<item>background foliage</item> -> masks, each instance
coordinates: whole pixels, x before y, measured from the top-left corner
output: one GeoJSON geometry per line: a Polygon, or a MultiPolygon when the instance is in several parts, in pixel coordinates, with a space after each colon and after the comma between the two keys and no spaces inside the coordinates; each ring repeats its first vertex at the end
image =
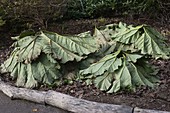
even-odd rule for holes
{"type": "Polygon", "coordinates": [[[57,18],[63,17],[62,16],[65,11],[65,9],[66,3],[69,1],[65,0],[1,0],[0,3],[0,7],[3,11],[4,12],[2,16],[7,21],[8,27],[10,24],[10,27],[15,27],[16,29],[21,28],[45,28],[48,26],[48,22],[57,18]],[[15,23],[15,26],[13,26],[13,23],[15,23]]]}
{"type": "Polygon", "coordinates": [[[4,22],[2,18],[4,11],[3,13],[3,9],[0,8],[0,26],[4,25],[5,24],[5,20],[4,22]]]}
{"type": "Polygon", "coordinates": [[[1,0],[0,3],[0,17],[4,20],[6,20],[7,27],[11,29],[15,32],[17,31],[21,32],[22,30],[31,28],[36,29],[45,29],[48,27],[48,23],[51,23],[58,20],[58,19],[89,18],[107,17],[122,16],[122,15],[131,16],[135,15],[135,17],[139,17],[141,15],[145,14],[149,18],[157,18],[161,20],[163,22],[169,22],[170,18],[169,20],[170,15],[168,11],[170,10],[169,1],[170,0],[120,0],[122,1],[116,0],[1,0]],[[15,23],[15,26],[12,24],[15,23]]]}
{"type": "Polygon", "coordinates": [[[68,6],[68,10],[69,9],[67,13],[71,15],[68,16],[72,16],[76,18],[79,17],[90,17],[92,18],[100,16],[109,16],[125,14],[138,14],[149,10],[148,9],[151,11],[152,9],[157,7],[157,3],[156,0],[120,0],[122,1],[116,0],[73,0],[69,3],[72,4],[68,6]]]}

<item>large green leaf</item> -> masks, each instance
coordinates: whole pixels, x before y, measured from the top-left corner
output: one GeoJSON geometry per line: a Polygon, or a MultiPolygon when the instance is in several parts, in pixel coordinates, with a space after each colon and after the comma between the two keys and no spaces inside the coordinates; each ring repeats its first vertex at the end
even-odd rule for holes
{"type": "Polygon", "coordinates": [[[5,61],[3,65],[1,66],[2,68],[2,72],[8,72],[12,73],[10,74],[13,78],[15,80],[16,78],[16,85],[18,86],[22,86],[30,88],[37,87],[38,85],[38,83],[51,84],[57,79],[60,77],[59,68],[60,68],[58,63],[56,62],[50,62],[53,60],[48,57],[48,56],[44,54],[40,55],[40,57],[34,62],[27,64],[22,63],[17,61],[17,52],[19,51],[16,51],[9,59],[5,61]]]}
{"type": "Polygon", "coordinates": [[[16,56],[18,49],[19,51],[19,48],[15,48],[11,54],[11,55],[1,66],[1,73],[11,72],[11,75],[14,80],[16,77],[17,68],[14,67],[17,67],[18,62],[17,59],[17,54],[16,56]]]}
{"type": "Polygon", "coordinates": [[[84,58],[89,54],[95,52],[97,49],[96,40],[88,33],[82,33],[76,36],[62,36],[56,33],[50,32],[41,32],[36,34],[31,31],[27,31],[29,32],[24,32],[19,35],[21,36],[14,37],[11,39],[17,40],[13,45],[15,48],[12,53],[10,57],[2,65],[2,72],[10,72],[10,74],[15,81],[16,79],[16,85],[18,86],[33,87],[37,87],[38,83],[45,84],[52,84],[56,79],[60,77],[60,73],[59,72],[60,66],[57,61],[57,60],[62,62],[63,63],[74,60],[79,61],[84,58]]]}
{"type": "Polygon", "coordinates": [[[165,45],[165,43],[163,39],[162,37],[161,39],[161,35],[156,35],[159,33],[157,32],[150,27],[149,26],[145,26],[143,27],[144,33],[134,42],[136,43],[134,43],[137,48],[140,49],[142,54],[147,54],[151,55],[155,58],[169,58],[169,50],[167,45],[165,45]]]}
{"type": "MultiPolygon", "coordinates": [[[[138,63],[129,62],[125,60],[122,67],[118,69],[115,73],[115,80],[113,81],[112,86],[109,90],[108,93],[111,93],[116,92],[122,89],[125,89],[132,90],[136,89],[137,86],[148,86],[153,88],[159,80],[158,81],[157,77],[152,75],[152,72],[154,72],[151,67],[146,70],[143,66],[136,64],[138,63]]],[[[148,65],[144,62],[140,62],[146,65],[144,66],[148,65]]]]}
{"type": "Polygon", "coordinates": [[[150,55],[154,58],[169,58],[169,51],[168,47],[165,43],[164,37],[158,32],[149,26],[145,25],[143,25],[135,27],[130,26],[126,26],[122,24],[116,30],[117,33],[113,34],[112,36],[113,40],[120,42],[124,44],[134,44],[134,47],[139,50],[140,50],[142,54],[150,55]]]}
{"type": "MultiPolygon", "coordinates": [[[[116,40],[113,40],[112,37],[116,34],[117,34],[118,31],[122,33],[122,32],[126,32],[126,25],[120,22],[117,26],[117,24],[113,24],[107,25],[103,27],[98,28],[100,29],[95,28],[94,37],[97,41],[100,46],[100,49],[98,51],[98,55],[103,55],[103,56],[114,52],[118,50],[127,51],[135,52],[140,51],[135,48],[134,44],[129,43],[125,44],[120,42],[116,40]],[[122,28],[120,29],[116,28],[118,27],[122,28]]],[[[131,26],[130,28],[132,28],[131,26]]]]}
{"type": "Polygon", "coordinates": [[[96,40],[91,37],[87,37],[69,36],[63,36],[59,35],[56,33],[49,32],[46,32],[42,33],[38,36],[44,39],[44,45],[43,52],[47,54],[53,54],[53,57],[61,60],[62,63],[65,63],[69,61],[73,61],[75,58],[78,62],[79,61],[85,57],[82,55],[87,55],[96,51],[97,49],[96,40]]]}
{"type": "Polygon", "coordinates": [[[100,48],[97,52],[96,54],[99,55],[103,55],[103,56],[111,53],[115,51],[116,42],[115,44],[114,40],[113,42],[109,33],[111,33],[114,31],[112,29],[108,29],[107,25],[105,29],[104,28],[100,29],[95,28],[95,30],[94,35],[93,35],[95,39],[96,39],[98,44],[100,47],[100,48]]]}
{"type": "Polygon", "coordinates": [[[99,61],[97,63],[93,63],[90,67],[81,71],[80,70],[80,74],[86,75],[89,74],[96,75],[100,75],[104,73],[105,71],[109,72],[113,72],[118,69],[118,67],[122,65],[122,63],[121,58],[117,58],[117,57],[119,53],[118,51],[116,54],[113,54],[107,55],[99,61]]]}
{"type": "Polygon", "coordinates": [[[95,77],[97,78],[94,80],[94,83],[97,88],[98,87],[101,91],[105,91],[109,89],[112,84],[112,83],[114,76],[113,77],[112,73],[105,72],[102,76],[95,77]]]}
{"type": "MultiPolygon", "coordinates": [[[[14,44],[16,47],[20,47],[20,49],[18,53],[18,61],[21,62],[25,61],[25,63],[29,63],[34,60],[39,56],[41,52],[43,52],[47,54],[52,54],[54,58],[61,60],[62,63],[65,63],[69,61],[73,61],[75,58],[78,62],[79,61],[84,58],[85,58],[85,56],[96,51],[97,49],[97,45],[95,39],[87,35],[83,37],[77,36],[62,36],[56,33],[50,32],[42,32],[39,34],[35,34],[37,35],[23,37],[14,44]]],[[[19,37],[16,38],[19,39],[19,37]]],[[[24,35],[23,33],[22,35],[24,35]]]]}
{"type": "Polygon", "coordinates": [[[140,32],[138,31],[144,26],[140,25],[142,26],[133,27],[129,27],[123,24],[119,23],[119,27],[116,29],[116,33],[112,35],[112,38],[117,41],[120,42],[124,43],[125,44],[133,44],[139,36],[140,32]]]}
{"type": "MultiPolygon", "coordinates": [[[[97,42],[100,46],[99,52],[103,53],[104,52],[109,48],[110,48],[111,45],[109,43],[109,39],[108,38],[110,37],[105,36],[107,34],[103,33],[102,32],[102,31],[96,28],[95,29],[94,36],[97,40],[97,42]]],[[[111,39],[112,38],[110,38],[110,39],[111,39]]]]}
{"type": "Polygon", "coordinates": [[[109,93],[116,92],[120,90],[122,88],[132,87],[131,75],[125,63],[122,64],[124,65],[120,68],[119,69],[119,70],[115,72],[114,80],[115,79],[113,82],[113,84],[111,88],[108,92],[109,93]]]}
{"type": "Polygon", "coordinates": [[[106,91],[109,93],[117,92],[118,91],[122,89],[126,89],[128,88],[130,90],[134,89],[138,86],[147,86],[154,87],[156,82],[158,82],[158,78],[157,80],[156,76],[152,76],[152,74],[154,71],[152,68],[141,59],[144,56],[134,53],[128,53],[121,51],[118,52],[114,54],[111,54],[106,56],[96,63],[94,63],[88,68],[80,71],[80,74],[84,76],[89,82],[91,79],[95,86],[101,90],[106,91]],[[142,67],[141,65],[142,63],[142,67]]]}
{"type": "Polygon", "coordinates": [[[34,60],[39,56],[42,51],[44,45],[43,45],[41,41],[42,39],[37,36],[27,36],[23,38],[16,42],[15,43],[14,45],[17,47],[19,47],[18,56],[18,60],[19,62],[23,62],[24,61],[25,63],[29,63],[33,61],[31,60],[34,60]]]}
{"type": "Polygon", "coordinates": [[[25,31],[21,32],[19,36],[11,37],[12,40],[19,40],[27,36],[35,36],[35,31],[31,29],[27,30],[23,30],[25,31]]]}

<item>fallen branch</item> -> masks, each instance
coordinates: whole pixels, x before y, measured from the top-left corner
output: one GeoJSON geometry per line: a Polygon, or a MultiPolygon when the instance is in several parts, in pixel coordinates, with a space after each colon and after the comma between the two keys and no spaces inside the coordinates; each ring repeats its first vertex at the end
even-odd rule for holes
{"type": "Polygon", "coordinates": [[[119,105],[106,104],[102,103],[93,102],[81,99],[80,99],[66,95],[66,94],[59,93],[54,91],[48,91],[47,95],[46,96],[45,101],[46,103],[51,105],[56,106],[65,110],[66,110],[77,113],[132,113],[132,108],[127,106],[119,105]]]}
{"type": "Polygon", "coordinates": [[[46,93],[45,91],[40,91],[32,90],[24,88],[19,88],[9,85],[6,84],[2,81],[0,81],[0,91],[1,91],[9,97],[13,99],[22,99],[31,101],[42,104],[45,104],[45,100],[44,102],[45,99],[46,93]]]}
{"type": "Polygon", "coordinates": [[[149,110],[145,109],[135,108],[134,109],[128,106],[118,105],[108,104],[93,102],[81,99],[76,98],[68,95],[53,91],[50,91],[52,90],[46,92],[44,91],[40,91],[23,88],[19,88],[9,85],[0,80],[0,91],[1,91],[11,98],[14,99],[23,99],[31,101],[42,104],[46,104],[51,105],[55,107],[60,108],[64,110],[69,111],[76,113],[170,113],[170,112],[163,111],[149,110]]]}
{"type": "Polygon", "coordinates": [[[53,91],[46,91],[48,92],[43,91],[39,91],[23,88],[19,88],[9,85],[8,85],[2,81],[0,81],[0,91],[1,91],[11,98],[14,99],[23,99],[31,101],[38,103],[51,105],[62,109],[76,113],[132,113],[132,110],[133,108],[127,106],[117,105],[108,104],[93,102],[81,99],[76,98],[68,95],[53,91]]]}

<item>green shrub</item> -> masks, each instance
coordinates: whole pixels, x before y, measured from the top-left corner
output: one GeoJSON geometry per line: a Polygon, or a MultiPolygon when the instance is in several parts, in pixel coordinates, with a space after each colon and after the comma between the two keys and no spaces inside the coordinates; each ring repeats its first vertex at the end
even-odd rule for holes
{"type": "Polygon", "coordinates": [[[73,0],[69,2],[68,10],[67,15],[68,15],[75,18],[88,17],[92,17],[107,16],[111,16],[119,14],[121,15],[124,14],[138,14],[152,9],[156,7],[156,0],[120,0],[122,1],[118,0],[73,0]]]}
{"type": "Polygon", "coordinates": [[[2,10],[0,6],[0,26],[4,25],[5,23],[5,21],[1,18],[5,15],[4,14],[3,8],[2,10]]]}
{"type": "Polygon", "coordinates": [[[68,15],[75,18],[80,17],[95,17],[101,15],[106,14],[106,12],[111,12],[114,7],[115,4],[114,3],[115,0],[74,0],[70,1],[70,2],[68,6],[68,10],[67,14],[68,12],[67,16],[68,15]]]}
{"type": "Polygon", "coordinates": [[[4,22],[0,16],[0,26],[4,25],[5,24],[5,20],[4,22]]]}
{"type": "Polygon", "coordinates": [[[9,21],[6,22],[11,25],[12,28],[14,26],[13,23],[15,23],[15,27],[17,26],[17,23],[19,27],[35,28],[33,27],[40,28],[47,28],[48,24],[48,22],[56,19],[62,17],[62,16],[66,9],[65,8],[67,1],[65,0],[27,0],[1,0],[0,3],[0,7],[4,10],[5,14],[5,19],[9,21]]]}
{"type": "Polygon", "coordinates": [[[74,18],[95,17],[101,15],[106,14],[106,12],[111,12],[114,7],[115,4],[114,3],[115,0],[71,0],[73,1],[69,1],[71,2],[69,3],[67,12],[66,16],[69,18],[72,17],[70,18],[74,18]]]}

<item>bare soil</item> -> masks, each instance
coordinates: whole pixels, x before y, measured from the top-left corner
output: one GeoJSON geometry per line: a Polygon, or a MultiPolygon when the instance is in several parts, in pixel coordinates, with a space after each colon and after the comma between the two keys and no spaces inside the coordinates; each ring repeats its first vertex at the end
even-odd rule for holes
{"type": "MultiPolygon", "coordinates": [[[[57,91],[74,96],[78,98],[82,98],[88,100],[99,102],[114,104],[119,104],[128,105],[132,107],[139,107],[147,109],[151,109],[160,110],[170,111],[170,61],[168,60],[157,60],[155,61],[151,61],[152,64],[156,66],[160,69],[158,76],[160,77],[161,83],[154,89],[152,89],[145,87],[138,88],[136,92],[124,92],[124,91],[113,94],[109,94],[100,91],[93,86],[86,86],[85,83],[81,82],[76,82],[76,81],[71,85],[63,85],[59,87],[55,88],[52,89],[56,91],[57,91]]],[[[48,30],[56,32],[62,34],[76,34],[90,30],[92,32],[95,26],[100,26],[121,21],[126,23],[129,24],[148,24],[155,28],[159,31],[165,33],[170,30],[170,26],[166,24],[163,24],[158,21],[149,19],[142,18],[138,19],[126,18],[98,18],[100,19],[84,20],[72,20],[60,22],[49,24],[48,30]]],[[[11,50],[10,46],[12,42],[8,37],[4,38],[0,41],[0,63],[3,63],[4,61],[8,56],[11,50]]],[[[3,75],[3,79],[8,82],[12,80],[11,79],[8,75],[3,75]]],[[[43,88],[45,89],[40,89],[43,90],[47,90],[50,88],[43,88]]],[[[170,40],[170,36],[167,35],[168,40],[170,40]]]]}

